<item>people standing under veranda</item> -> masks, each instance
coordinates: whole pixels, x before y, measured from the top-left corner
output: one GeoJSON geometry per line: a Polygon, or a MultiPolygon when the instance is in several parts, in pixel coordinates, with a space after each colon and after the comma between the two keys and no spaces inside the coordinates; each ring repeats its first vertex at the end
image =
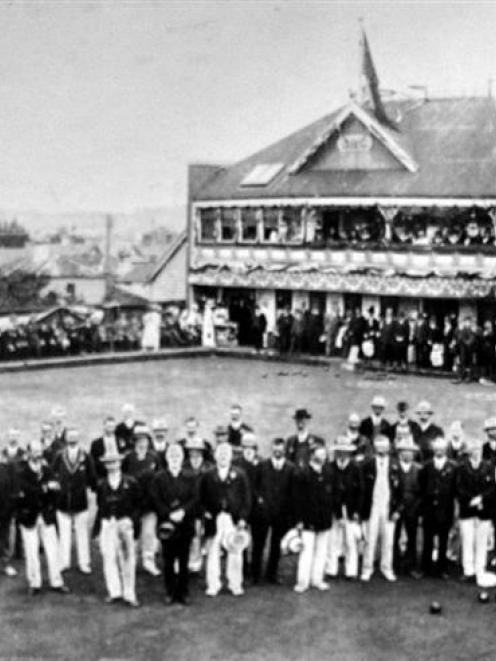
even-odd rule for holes
{"type": "Polygon", "coordinates": [[[373,439],[375,456],[364,461],[362,465],[362,475],[363,493],[361,509],[361,520],[366,523],[366,547],[363,557],[361,581],[369,581],[373,574],[376,549],[378,542],[380,543],[380,567],[383,577],[390,582],[397,581],[393,569],[393,558],[394,532],[396,523],[399,518],[401,505],[400,494],[399,468],[397,462],[389,457],[390,443],[388,436],[380,434],[373,439]]]}
{"type": "Polygon", "coordinates": [[[474,380],[475,376],[477,348],[478,346],[477,337],[471,316],[466,316],[463,321],[460,329],[456,333],[456,346],[459,364],[458,367],[458,376],[454,383],[470,382],[474,380]]]}
{"type": "Polygon", "coordinates": [[[459,513],[462,559],[463,577],[467,582],[472,580],[482,587],[494,587],[496,583],[496,576],[490,574],[491,584],[487,585],[488,577],[486,570],[488,542],[491,523],[492,513],[495,503],[495,492],[496,488],[494,467],[490,462],[482,460],[482,441],[478,439],[471,439],[467,445],[468,456],[460,463],[457,469],[456,486],[456,494],[459,505],[459,513]]]}
{"type": "Polygon", "coordinates": [[[18,520],[22,536],[25,556],[26,574],[30,595],[34,596],[40,593],[42,586],[42,579],[40,550],[42,546],[48,570],[48,577],[50,589],[61,593],[66,593],[70,591],[64,583],[60,569],[59,546],[56,525],[56,502],[59,486],[50,467],[46,464],[43,458],[43,450],[39,441],[35,441],[28,447],[27,460],[20,468],[18,475],[18,489],[16,503],[18,520]]]}
{"type": "Polygon", "coordinates": [[[339,557],[343,553],[345,574],[348,579],[356,579],[358,572],[358,541],[360,529],[360,509],[362,494],[362,483],[359,465],[351,459],[356,449],[347,437],[339,437],[333,448],[334,454],[334,459],[331,464],[332,475],[331,479],[333,491],[332,503],[333,517],[328,543],[326,570],[326,575],[335,578],[339,572],[339,557]]]}
{"type": "Polygon", "coordinates": [[[151,433],[146,425],[136,425],[134,429],[134,449],[125,456],[122,463],[122,469],[123,473],[132,477],[136,480],[139,488],[140,509],[140,532],[137,550],[141,553],[142,566],[145,571],[152,576],[160,576],[160,571],[156,564],[156,556],[158,549],[158,541],[156,533],[157,518],[149,492],[149,487],[154,475],[160,468],[159,458],[151,447],[151,433]]]}
{"type": "MultiPolygon", "coordinates": [[[[204,514],[205,534],[207,539],[206,594],[210,597],[216,597],[222,588],[221,575],[221,561],[222,547],[224,536],[236,528],[244,530],[251,511],[252,502],[248,479],[242,470],[232,465],[232,446],[228,443],[221,443],[215,450],[215,467],[203,475],[200,481],[199,490],[200,505],[204,514]]],[[[244,592],[242,583],[243,579],[243,552],[227,549],[226,576],[229,590],[235,596],[241,596],[244,592]]]]}
{"type": "Polygon", "coordinates": [[[251,571],[253,583],[258,583],[262,576],[263,554],[269,532],[270,536],[269,552],[265,572],[265,579],[271,584],[279,584],[278,569],[281,550],[280,546],[282,538],[292,524],[291,505],[292,484],[294,479],[294,465],[285,458],[285,441],[281,438],[274,438],[271,445],[271,456],[258,464],[256,472],[256,479],[252,520],[252,533],[253,541],[251,571]]]}
{"type": "Polygon", "coordinates": [[[136,559],[135,540],[138,536],[139,528],[139,489],[135,480],[123,474],[121,468],[123,456],[116,453],[106,455],[101,459],[107,470],[107,476],[99,482],[97,490],[97,515],[100,549],[103,561],[103,572],[108,595],[105,602],[112,604],[123,600],[126,605],[136,608],[140,606],[136,596],[136,559]]]}
{"type": "Polygon", "coordinates": [[[298,559],[297,578],[294,591],[298,593],[306,592],[311,586],[322,592],[329,589],[328,583],[324,580],[325,566],[327,555],[329,533],[332,523],[332,473],[328,464],[326,448],[324,442],[317,442],[312,445],[308,465],[297,469],[293,483],[293,499],[294,517],[297,528],[301,531],[301,535],[303,547],[298,559]]]}
{"type": "Polygon", "coordinates": [[[253,320],[252,327],[253,345],[258,352],[264,348],[264,338],[267,328],[267,319],[260,306],[256,305],[253,320]]]}
{"type": "Polygon", "coordinates": [[[447,551],[449,534],[454,519],[456,479],[456,463],[447,458],[448,442],[444,437],[440,436],[431,442],[433,457],[424,464],[420,472],[421,510],[423,539],[422,562],[422,571],[424,575],[447,578],[447,551]],[[437,537],[437,560],[433,560],[434,541],[437,537]]]}
{"type": "Polygon", "coordinates": [[[93,462],[90,456],[83,448],[80,443],[79,429],[69,428],[66,434],[66,447],[57,455],[52,466],[54,474],[60,486],[57,496],[57,522],[60,546],[60,555],[61,571],[67,571],[71,566],[72,530],[74,527],[78,566],[81,573],[90,575],[91,571],[89,534],[89,513],[88,490],[96,491],[97,478],[93,462]]]}
{"type": "Polygon", "coordinates": [[[178,603],[184,605],[189,605],[189,577],[188,566],[190,546],[194,533],[194,522],[198,507],[198,483],[194,473],[184,469],[184,450],[178,443],[172,443],[166,451],[167,468],[156,473],[153,477],[150,489],[151,500],[158,519],[158,530],[162,545],[164,579],[166,594],[166,604],[178,603]]]}

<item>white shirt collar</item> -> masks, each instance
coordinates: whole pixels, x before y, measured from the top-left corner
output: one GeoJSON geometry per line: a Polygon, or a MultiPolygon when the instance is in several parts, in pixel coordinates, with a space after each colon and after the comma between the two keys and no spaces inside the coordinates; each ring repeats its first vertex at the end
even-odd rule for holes
{"type": "Polygon", "coordinates": [[[283,457],[279,459],[277,459],[273,457],[271,457],[271,461],[273,466],[276,470],[280,470],[283,466],[285,461],[285,458],[283,457]]]}
{"type": "Polygon", "coordinates": [[[447,458],[448,457],[444,456],[442,457],[434,457],[434,464],[435,468],[439,470],[443,468],[447,462],[447,458]]]}
{"type": "Polygon", "coordinates": [[[411,463],[407,463],[401,460],[399,462],[403,472],[409,472],[411,468],[412,464],[411,463]]]}
{"type": "Polygon", "coordinates": [[[230,468],[229,466],[224,468],[219,467],[217,468],[218,474],[222,482],[226,480],[229,473],[230,468]]]}

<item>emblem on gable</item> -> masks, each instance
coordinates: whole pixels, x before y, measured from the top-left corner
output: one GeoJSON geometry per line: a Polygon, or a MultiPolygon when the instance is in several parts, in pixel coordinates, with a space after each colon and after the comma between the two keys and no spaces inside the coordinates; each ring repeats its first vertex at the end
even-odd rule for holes
{"type": "Polygon", "coordinates": [[[343,153],[358,152],[367,152],[371,150],[373,144],[373,140],[370,134],[366,133],[349,133],[340,135],[338,139],[337,144],[339,151],[343,153]]]}

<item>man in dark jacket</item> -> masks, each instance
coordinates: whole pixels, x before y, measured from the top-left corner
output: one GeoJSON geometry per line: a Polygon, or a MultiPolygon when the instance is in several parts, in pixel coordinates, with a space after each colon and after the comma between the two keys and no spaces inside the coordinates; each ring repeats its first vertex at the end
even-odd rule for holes
{"type": "Polygon", "coordinates": [[[294,591],[298,593],[306,592],[311,586],[321,591],[329,590],[329,586],[324,579],[325,565],[327,554],[329,534],[332,523],[332,472],[328,463],[325,443],[317,442],[311,447],[308,465],[297,470],[293,482],[293,499],[294,517],[298,528],[301,532],[303,547],[298,560],[297,579],[294,591]]]}
{"type": "Polygon", "coordinates": [[[158,519],[158,528],[162,543],[164,570],[164,579],[166,594],[166,603],[170,604],[176,602],[185,605],[189,604],[188,595],[188,565],[190,545],[194,532],[194,520],[198,504],[198,483],[193,473],[183,469],[184,455],[184,449],[178,444],[170,444],[166,451],[167,468],[156,473],[153,477],[150,489],[151,500],[158,519]],[[177,574],[175,567],[176,561],[178,566],[177,574]]]}
{"type": "MultiPolygon", "coordinates": [[[[221,549],[225,535],[236,528],[244,530],[252,508],[252,498],[248,478],[240,468],[232,465],[232,446],[228,443],[221,443],[215,450],[215,467],[202,476],[199,487],[199,498],[205,521],[205,535],[208,539],[207,565],[206,570],[207,596],[215,597],[221,589],[221,549]]],[[[229,589],[234,596],[239,596],[244,593],[242,585],[243,569],[243,553],[227,549],[226,575],[229,589]]]]}
{"type": "Polygon", "coordinates": [[[243,435],[246,432],[253,432],[253,428],[242,420],[242,407],[238,404],[232,404],[230,412],[230,421],[227,428],[228,432],[228,442],[235,448],[240,448],[243,435]]]}
{"type": "Polygon", "coordinates": [[[310,433],[309,428],[309,421],[312,417],[310,412],[303,408],[296,410],[293,418],[296,425],[297,433],[289,437],[286,442],[286,458],[296,466],[302,468],[308,465],[312,447],[316,444],[324,445],[324,440],[319,436],[310,433]]]}
{"type": "MultiPolygon", "coordinates": [[[[185,462],[185,468],[194,475],[197,489],[198,491],[202,475],[213,468],[213,464],[205,456],[206,450],[205,441],[199,437],[194,439],[188,439],[184,448],[187,458],[185,462]]],[[[201,572],[203,561],[202,545],[203,539],[203,522],[199,506],[195,511],[194,530],[194,535],[190,545],[190,552],[188,566],[190,572],[197,573],[201,572]]]]}
{"type": "Polygon", "coordinates": [[[265,315],[259,305],[256,305],[253,320],[252,332],[254,348],[259,351],[263,348],[264,340],[264,335],[266,331],[267,327],[267,320],[265,315]]]}
{"type": "Polygon", "coordinates": [[[97,519],[100,523],[99,540],[103,563],[103,571],[108,594],[105,602],[111,604],[122,600],[129,606],[135,608],[140,606],[136,596],[135,584],[136,564],[135,540],[138,536],[139,530],[140,498],[138,483],[133,478],[122,473],[121,466],[123,457],[118,453],[103,455],[102,462],[107,468],[107,476],[98,482],[97,493],[97,519]]]}
{"type": "Polygon", "coordinates": [[[72,528],[74,527],[79,570],[84,574],[91,574],[89,535],[88,488],[96,492],[96,484],[97,480],[92,459],[80,445],[79,431],[74,428],[69,428],[66,433],[66,446],[55,458],[52,467],[56,479],[59,483],[60,487],[57,498],[57,520],[59,536],[61,571],[65,571],[71,567],[72,528]]]}
{"type": "Polygon", "coordinates": [[[424,574],[446,577],[447,558],[446,556],[449,532],[453,523],[455,494],[456,464],[447,458],[448,442],[444,437],[440,436],[431,443],[434,456],[424,464],[420,472],[421,513],[423,524],[422,570],[424,574]],[[437,566],[434,568],[433,557],[434,537],[438,538],[437,566]]]}
{"type": "Polygon", "coordinates": [[[472,317],[468,316],[463,321],[462,326],[456,333],[456,347],[459,359],[459,366],[457,384],[465,381],[470,382],[474,379],[475,373],[475,362],[477,354],[478,342],[477,334],[474,328],[472,317]]]}
{"type": "Polygon", "coordinates": [[[252,518],[253,549],[252,556],[252,578],[254,583],[258,582],[261,576],[263,554],[269,530],[271,531],[269,554],[265,575],[268,583],[279,584],[277,573],[280,556],[280,544],[285,532],[289,529],[291,522],[291,497],[292,481],[294,477],[294,465],[285,458],[285,441],[281,438],[275,438],[272,442],[271,457],[259,463],[256,471],[254,493],[254,504],[252,518]]]}
{"type": "MultiPolygon", "coordinates": [[[[125,450],[126,452],[133,449],[133,435],[136,425],[142,425],[144,423],[136,418],[136,412],[135,407],[131,404],[128,403],[123,406],[122,411],[123,419],[115,428],[115,436],[120,442],[124,444],[125,450]]],[[[123,452],[119,447],[119,452],[123,452]]]]}
{"type": "Polygon", "coordinates": [[[13,552],[11,536],[15,510],[15,500],[17,492],[17,465],[0,457],[0,566],[5,574],[10,577],[15,577],[18,573],[11,563],[13,552]]]}
{"type": "Polygon", "coordinates": [[[477,439],[472,439],[467,444],[468,457],[460,463],[457,470],[456,485],[456,494],[459,504],[459,513],[463,574],[465,580],[476,580],[478,584],[484,585],[486,574],[487,552],[492,513],[495,501],[495,472],[492,464],[482,460],[482,442],[477,439]]]}
{"type": "Polygon", "coordinates": [[[361,467],[362,473],[363,496],[361,506],[361,520],[366,522],[367,532],[366,537],[367,543],[363,559],[361,581],[369,581],[373,574],[376,546],[380,540],[380,564],[381,572],[386,580],[392,582],[396,580],[393,568],[394,531],[396,523],[400,516],[401,502],[399,467],[396,461],[389,456],[390,442],[387,436],[380,434],[374,437],[374,446],[375,456],[364,461],[361,467]]]}
{"type": "Polygon", "coordinates": [[[355,449],[355,445],[346,437],[340,437],[334,447],[334,459],[331,464],[333,495],[332,501],[333,519],[329,540],[326,569],[326,574],[334,578],[338,575],[339,558],[344,547],[345,574],[348,579],[356,579],[358,571],[358,537],[360,509],[362,494],[362,483],[359,465],[352,460],[355,449]]]}
{"type": "Polygon", "coordinates": [[[384,418],[384,411],[386,407],[386,402],[384,397],[379,395],[375,395],[372,400],[371,405],[372,410],[371,415],[363,419],[360,425],[360,434],[367,437],[372,442],[377,434],[387,436],[391,441],[391,426],[387,419],[384,418]]]}
{"type": "Polygon", "coordinates": [[[91,444],[90,452],[95,468],[95,470],[99,479],[105,478],[107,473],[104,465],[101,461],[104,455],[113,454],[121,454],[124,456],[128,449],[128,442],[121,436],[116,436],[116,419],[112,416],[107,416],[104,421],[103,430],[103,435],[94,440],[91,444]]]}
{"type": "Polygon", "coordinates": [[[405,401],[401,401],[397,403],[397,421],[391,425],[391,440],[394,442],[397,437],[397,431],[398,427],[402,428],[407,427],[411,436],[412,436],[413,442],[417,444],[420,433],[420,428],[417,422],[409,417],[409,404],[405,401]]]}
{"type": "Polygon", "coordinates": [[[26,567],[26,575],[30,594],[34,596],[40,593],[42,582],[40,555],[40,547],[42,544],[48,569],[50,588],[55,591],[65,593],[69,591],[65,585],[60,571],[59,548],[56,526],[56,502],[59,489],[59,484],[55,479],[52,471],[44,461],[41,443],[37,441],[32,443],[28,450],[28,460],[20,467],[18,475],[17,510],[24,548],[26,567]]]}
{"type": "Polygon", "coordinates": [[[413,460],[418,453],[418,447],[411,436],[407,436],[398,441],[396,448],[398,458],[400,485],[400,515],[396,523],[394,542],[394,551],[395,565],[415,579],[421,578],[417,564],[417,531],[421,498],[419,477],[421,466],[413,460]],[[400,549],[401,534],[404,529],[406,537],[406,549],[403,554],[400,549]]]}
{"type": "Polygon", "coordinates": [[[421,464],[432,458],[433,454],[431,446],[432,441],[440,436],[444,436],[444,432],[442,428],[432,422],[433,409],[430,403],[424,400],[419,403],[416,410],[418,417],[419,428],[416,442],[419,446],[421,464]]]}
{"type": "Polygon", "coordinates": [[[143,569],[152,576],[160,576],[160,571],[156,564],[156,556],[158,548],[158,541],[156,532],[157,524],[157,518],[150,495],[149,488],[154,475],[160,468],[159,458],[151,448],[152,442],[151,431],[144,425],[136,425],[133,434],[134,449],[128,452],[122,462],[122,472],[134,478],[138,484],[140,496],[140,536],[138,546],[141,556],[143,569]]]}

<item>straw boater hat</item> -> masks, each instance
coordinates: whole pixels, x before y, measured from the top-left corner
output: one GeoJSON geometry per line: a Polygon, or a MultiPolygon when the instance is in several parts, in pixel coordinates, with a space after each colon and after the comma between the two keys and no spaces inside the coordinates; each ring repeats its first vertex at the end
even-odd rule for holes
{"type": "Polygon", "coordinates": [[[484,430],[487,431],[491,429],[496,429],[496,416],[495,416],[487,418],[484,422],[484,430]]]}
{"type": "Polygon", "coordinates": [[[352,453],[356,451],[356,446],[349,440],[347,436],[339,436],[336,441],[333,447],[334,452],[352,453]]]}
{"type": "Polygon", "coordinates": [[[153,420],[152,425],[152,430],[155,431],[165,431],[169,429],[168,421],[164,418],[157,418],[153,420]]]}
{"type": "Polygon", "coordinates": [[[377,449],[382,448],[386,448],[387,450],[390,446],[390,441],[388,437],[382,434],[377,434],[373,440],[374,447],[377,449]]]}
{"type": "Polygon", "coordinates": [[[376,408],[386,408],[386,401],[384,397],[380,395],[375,395],[372,400],[371,405],[371,407],[376,408]]]}
{"type": "Polygon", "coordinates": [[[206,449],[205,441],[201,438],[187,438],[185,445],[185,450],[190,451],[200,451],[204,452],[206,449]]]}
{"type": "Polygon", "coordinates": [[[222,545],[228,552],[237,553],[241,553],[250,545],[250,537],[249,532],[243,529],[232,528],[230,529],[226,529],[222,536],[222,545]]]}
{"type": "Polygon", "coordinates": [[[398,452],[402,451],[406,451],[417,452],[420,448],[415,444],[411,435],[402,437],[396,444],[395,447],[398,452]]]}
{"type": "Polygon", "coordinates": [[[438,449],[443,449],[447,450],[448,446],[448,440],[443,436],[439,436],[437,437],[431,441],[431,447],[433,451],[437,450],[438,449]]]}
{"type": "Polygon", "coordinates": [[[242,436],[241,443],[242,447],[245,448],[258,448],[258,445],[256,437],[254,433],[250,432],[244,432],[242,436]]]}
{"type": "Polygon", "coordinates": [[[299,554],[303,549],[303,542],[302,537],[300,533],[296,528],[292,528],[285,534],[281,541],[281,551],[284,555],[293,554],[299,554]]]}
{"type": "Polygon", "coordinates": [[[416,411],[416,413],[427,413],[431,414],[433,413],[433,409],[430,403],[426,400],[422,400],[417,406],[416,411]]]}
{"type": "Polygon", "coordinates": [[[101,458],[100,461],[105,464],[118,462],[120,463],[123,461],[124,457],[123,455],[117,452],[112,452],[104,454],[101,458]]]}

